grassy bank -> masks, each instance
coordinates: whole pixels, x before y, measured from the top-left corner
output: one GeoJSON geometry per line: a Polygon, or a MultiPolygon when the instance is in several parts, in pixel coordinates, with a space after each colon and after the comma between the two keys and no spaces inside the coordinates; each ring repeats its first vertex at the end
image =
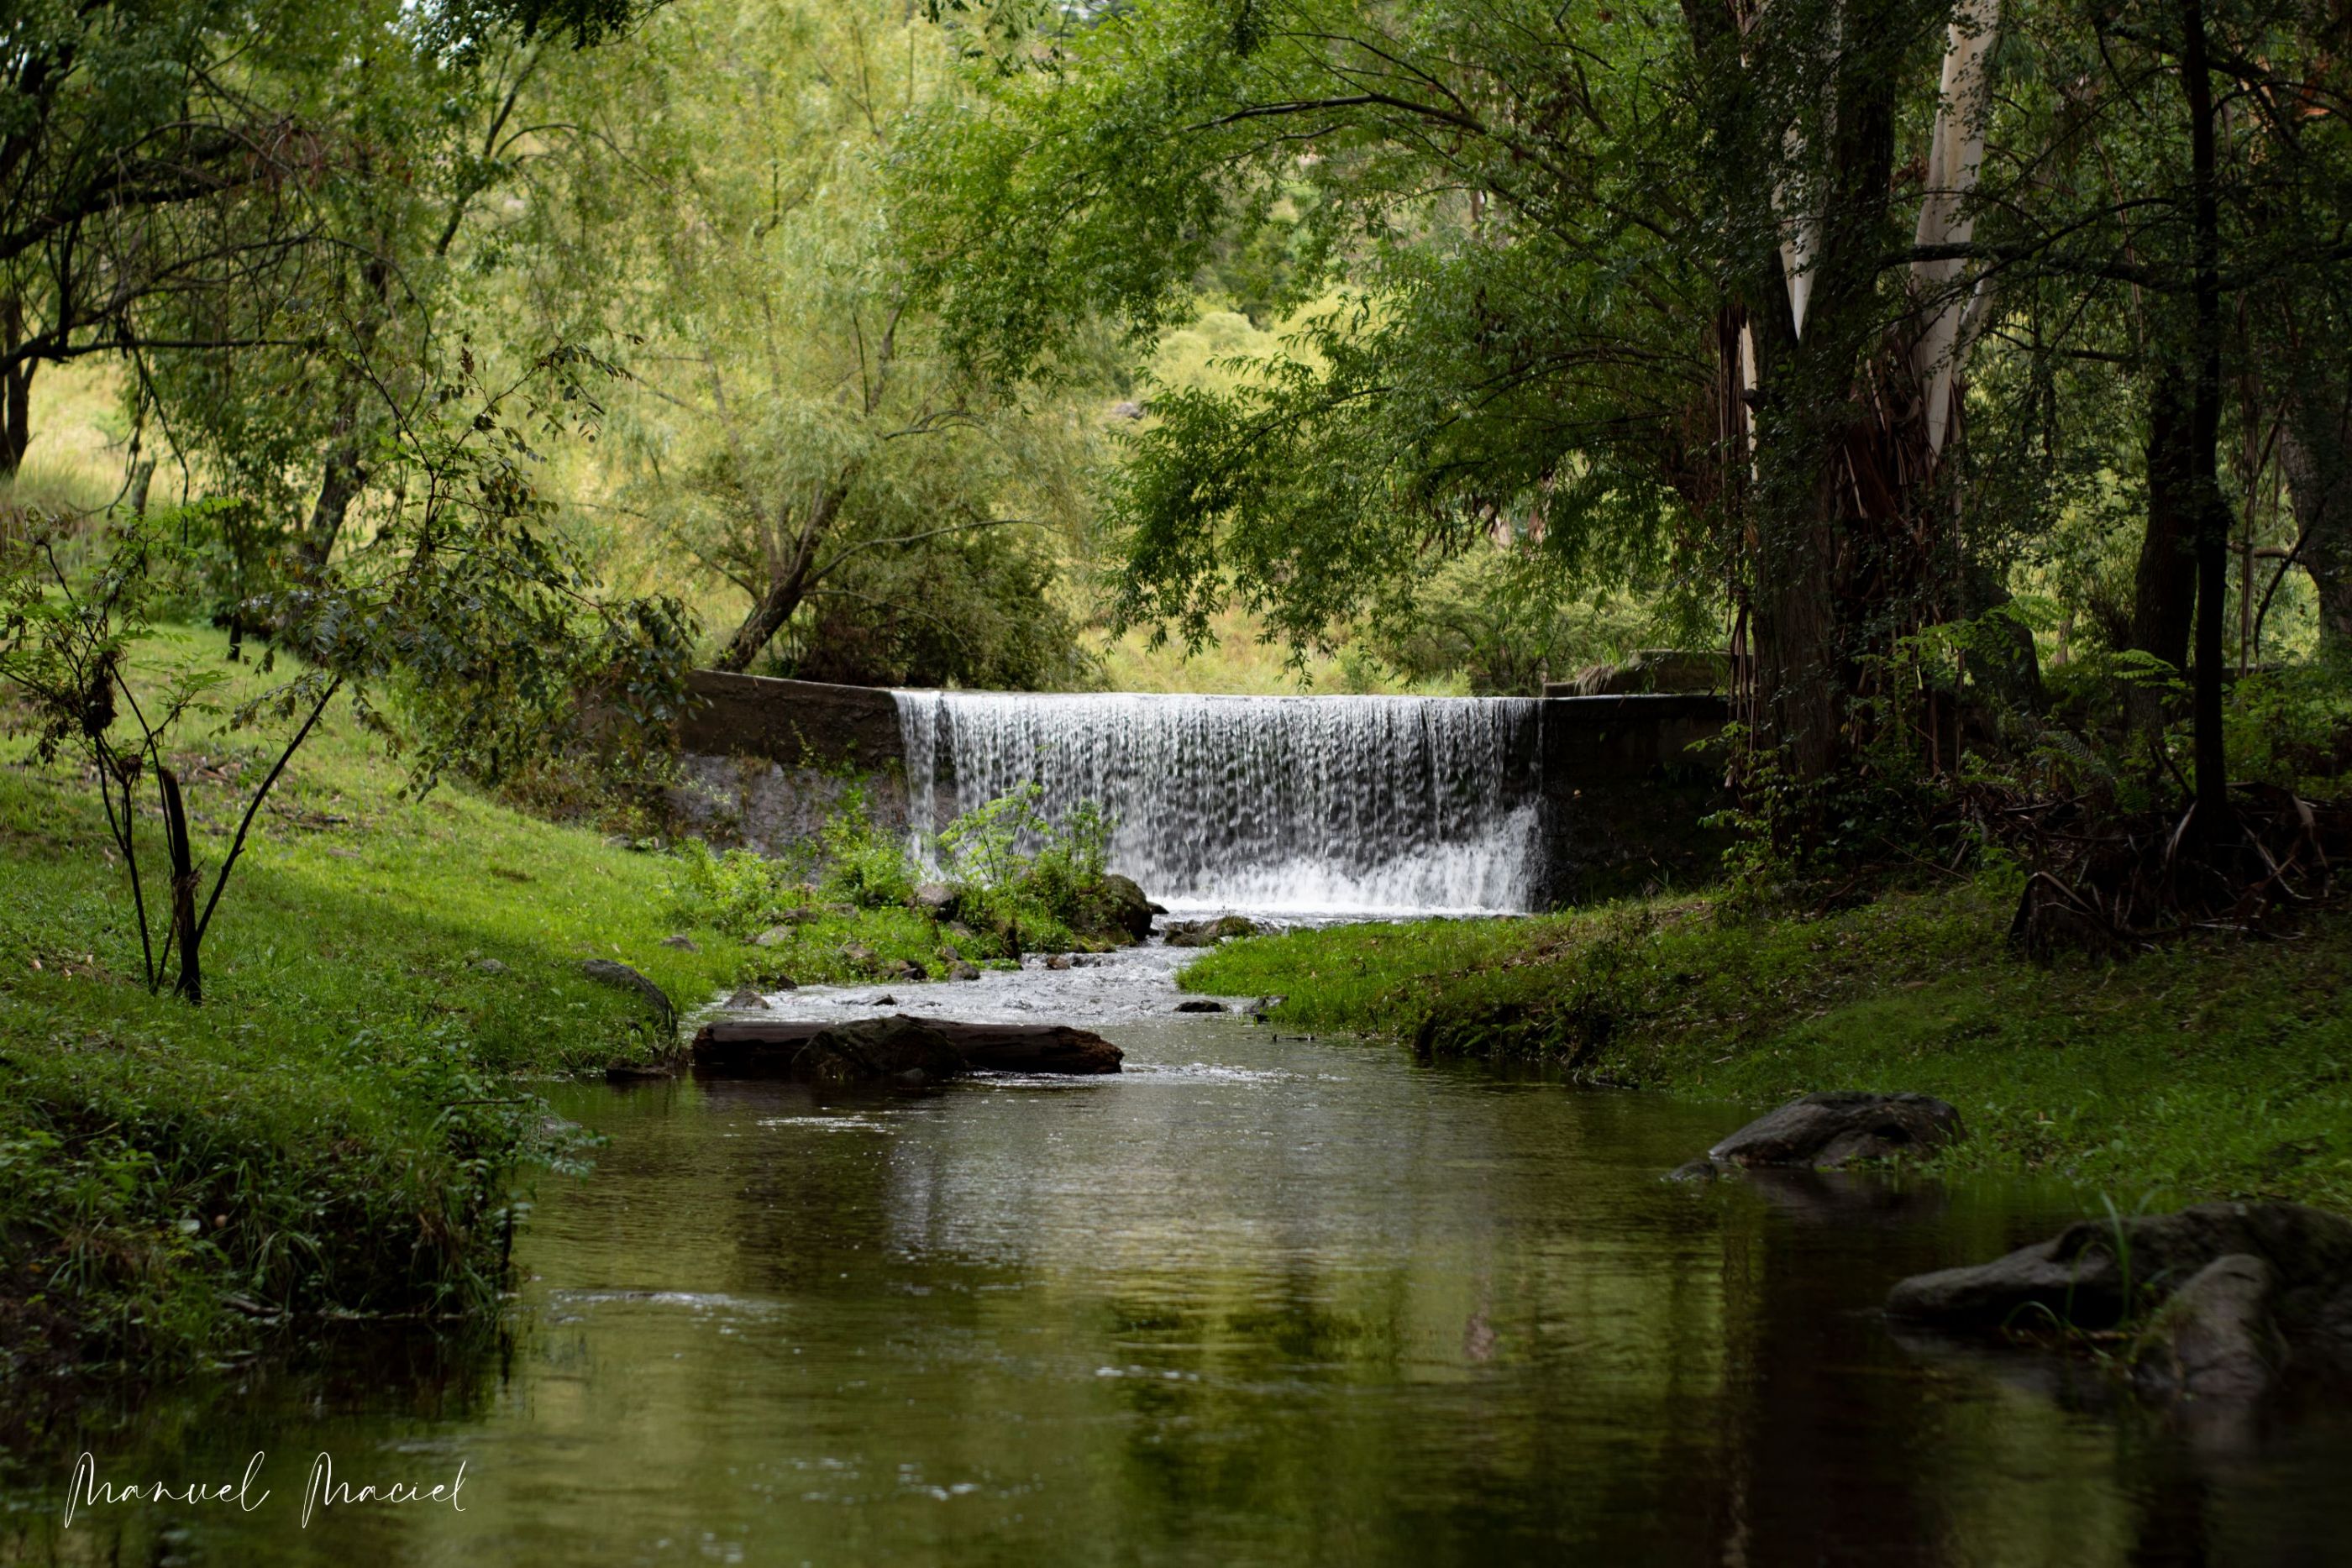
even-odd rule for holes
{"type": "MultiPolygon", "coordinates": [[[[532,1092],[530,1080],[652,1058],[674,1043],[644,999],[583,976],[583,958],[615,958],[640,969],[686,1006],[777,959],[715,932],[676,924],[675,862],[530,817],[456,785],[404,800],[402,767],[338,710],[299,756],[261,815],[205,944],[206,1000],[197,1009],[146,991],[129,898],[94,791],[63,767],[35,767],[23,742],[0,742],[0,1376],[109,1363],[159,1367],[217,1356],[328,1315],[478,1312],[496,1301],[517,1179],[568,1153],[532,1092]],[[664,945],[683,929],[697,949],[664,945]]],[[[201,865],[217,865],[235,825],[236,780],[268,766],[259,743],[209,736],[181,758],[201,865]]],[[[817,921],[795,957],[814,977],[852,937],[896,949],[863,915],[817,921]]],[[[225,643],[208,632],[166,636],[158,656],[220,659],[225,643]]]]}
{"type": "Polygon", "coordinates": [[[2130,1203],[2238,1195],[2286,1197],[2352,1209],[2352,915],[2320,915],[2294,941],[2194,940],[2125,963],[2032,964],[2011,956],[2003,939],[2011,892],[1996,883],[1903,895],[1822,919],[1734,922],[1705,900],[1634,904],[1557,917],[1344,927],[1233,943],[1207,956],[1183,977],[1195,991],[1286,996],[1272,1016],[1282,1025],[1398,1035],[1431,1053],[1553,1059],[1590,1080],[1767,1105],[1809,1091],[1851,1088],[1927,1092],[1959,1107],[1973,1136],[1939,1162],[1944,1168],[2054,1173],[2130,1203]]]}
{"type": "MultiPolygon", "coordinates": [[[[226,1355],[332,1316],[481,1316],[495,1308],[529,1177],[581,1154],[533,1091],[533,1082],[668,1056],[677,1037],[642,994],[592,979],[583,960],[619,959],[687,1008],[733,985],[844,981],[1005,958],[1016,946],[1102,942],[1104,883],[1076,839],[1055,854],[1014,857],[1004,803],[975,813],[978,845],[1020,876],[958,891],[963,924],[909,908],[917,878],[895,833],[842,820],[799,861],[650,852],[649,844],[544,821],[453,782],[412,799],[403,766],[339,704],[270,793],[205,944],[205,1004],[149,995],[131,899],[95,789],[65,764],[37,765],[26,740],[0,740],[0,1378],[109,1364],[151,1370],[226,1355]]],[[[219,865],[273,746],[196,727],[179,757],[199,868],[219,865]]],[[[223,661],[224,637],[179,629],[142,649],[138,685],[179,660],[223,661]]],[[[223,708],[262,684],[242,665],[223,708]]],[[[141,855],[162,857],[160,829],[146,823],[141,855]]]]}

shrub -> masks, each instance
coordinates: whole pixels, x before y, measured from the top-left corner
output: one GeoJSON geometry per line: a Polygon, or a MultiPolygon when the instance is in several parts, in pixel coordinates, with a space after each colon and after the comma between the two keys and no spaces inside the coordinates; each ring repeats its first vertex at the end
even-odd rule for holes
{"type": "Polygon", "coordinates": [[[865,785],[853,781],[845,788],[837,809],[819,831],[817,851],[826,869],[819,891],[824,899],[865,908],[892,908],[910,902],[919,876],[906,843],[897,835],[878,828],[872,821],[865,785]]]}

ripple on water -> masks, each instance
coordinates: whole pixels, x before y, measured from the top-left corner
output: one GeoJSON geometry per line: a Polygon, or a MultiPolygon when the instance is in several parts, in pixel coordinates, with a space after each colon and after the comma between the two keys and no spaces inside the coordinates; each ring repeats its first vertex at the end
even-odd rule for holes
{"type": "Polygon", "coordinates": [[[1124,1066],[1122,1075],[1136,1078],[1240,1083],[1270,1083],[1296,1081],[1302,1075],[1282,1069],[1245,1067],[1194,1061],[1190,1062],[1143,1062],[1124,1066]]]}
{"type": "Polygon", "coordinates": [[[815,1113],[808,1114],[761,1117],[753,1124],[761,1129],[800,1129],[822,1132],[867,1131],[888,1134],[895,1130],[888,1119],[877,1114],[866,1113],[815,1113]]]}
{"type": "Polygon", "coordinates": [[[714,1292],[650,1289],[568,1289],[552,1290],[547,1296],[547,1318],[551,1322],[576,1322],[583,1320],[593,1309],[610,1306],[638,1307],[683,1311],[699,1318],[772,1319],[782,1315],[785,1309],[779,1301],[714,1292]]]}

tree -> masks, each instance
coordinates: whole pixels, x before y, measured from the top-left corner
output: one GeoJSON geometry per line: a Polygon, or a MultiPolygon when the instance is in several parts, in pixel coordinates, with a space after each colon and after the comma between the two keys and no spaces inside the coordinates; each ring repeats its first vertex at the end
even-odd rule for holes
{"type": "Polygon", "coordinates": [[[379,85],[405,88],[404,58],[461,70],[500,38],[565,38],[583,47],[630,22],[635,0],[445,0],[442,5],[325,5],[317,0],[151,0],[132,5],[31,0],[0,30],[0,477],[14,472],[31,436],[32,384],[39,367],[89,355],[320,348],[316,330],[292,332],[255,301],[299,292],[303,267],[350,238],[324,223],[316,199],[323,187],[383,167],[375,142],[379,85]]]}
{"type": "Polygon", "coordinates": [[[818,625],[839,624],[877,584],[871,562],[1007,529],[1043,538],[1075,528],[1089,433],[1072,406],[1022,399],[939,352],[937,328],[915,305],[884,244],[895,217],[882,178],[908,115],[951,86],[950,58],[935,34],[883,3],[803,9],[734,0],[677,8],[651,22],[625,51],[564,76],[558,90],[565,152],[541,183],[533,307],[551,329],[600,332],[635,378],[604,450],[619,485],[608,502],[648,521],[688,559],[751,601],[714,663],[742,671],[808,608],[818,625]]]}
{"type": "Polygon", "coordinates": [[[412,750],[415,783],[427,789],[451,766],[491,779],[573,734],[584,703],[597,706],[605,730],[634,724],[661,734],[681,710],[688,626],[676,605],[661,600],[608,601],[549,527],[550,508],[531,482],[532,445],[592,414],[594,362],[559,353],[504,389],[483,388],[468,360],[450,368],[439,420],[403,429],[404,505],[355,559],[297,585],[267,609],[304,656],[286,677],[225,712],[212,700],[226,677],[221,669],[178,668],[142,695],[134,665],[146,655],[161,570],[175,548],[178,518],[132,517],[115,526],[98,567],[79,581],[65,569],[47,533],[0,540],[0,680],[26,699],[41,761],[73,752],[99,788],[132,899],[148,985],[197,1004],[204,998],[203,944],[260,810],[332,702],[348,696],[361,719],[412,750]],[[243,809],[207,884],[174,740],[199,717],[218,716],[230,730],[279,728],[257,781],[236,780],[243,809]],[[141,797],[152,781],[164,843],[161,896],[150,899],[151,871],[141,864],[141,797]]]}
{"type": "Polygon", "coordinates": [[[1858,721],[1851,699],[1899,635],[1947,609],[1957,570],[1943,474],[1978,280],[1968,239],[1983,118],[1990,11],[1884,0],[1584,11],[1531,5],[1388,7],[1307,0],[1299,4],[1142,5],[1040,46],[994,82],[987,110],[946,110],[922,177],[954,191],[912,238],[966,352],[1021,373],[1051,364],[1058,320],[1108,313],[1147,334],[1167,321],[1215,236],[1261,220],[1284,181],[1310,182],[1328,282],[1352,289],[1242,393],[1160,398],[1118,511],[1129,538],[1128,614],[1199,629],[1231,591],[1298,641],[1327,639],[1349,605],[1517,517],[1565,559],[1599,569],[1667,558],[1685,579],[1710,578],[1754,641],[1759,725],[1809,777],[1835,768],[1858,721]],[[1895,204],[1901,128],[1931,130],[1934,151],[1895,204]]]}

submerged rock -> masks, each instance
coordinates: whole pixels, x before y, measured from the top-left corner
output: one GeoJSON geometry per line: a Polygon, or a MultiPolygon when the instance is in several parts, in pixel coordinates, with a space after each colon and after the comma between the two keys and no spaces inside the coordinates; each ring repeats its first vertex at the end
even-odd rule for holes
{"type": "Polygon", "coordinates": [[[1176,1005],[1174,1010],[1179,1013],[1202,1014],[1209,1013],[1223,1013],[1230,1010],[1223,1002],[1206,998],[1194,998],[1181,1001],[1176,1005]]]}
{"type": "Polygon", "coordinates": [[[1171,923],[1165,929],[1164,939],[1167,946],[1181,947],[1208,947],[1227,939],[1255,936],[1259,931],[1255,924],[1245,917],[1228,914],[1212,920],[1171,923]]]}
{"type": "Polygon", "coordinates": [[[2235,1254],[2265,1260],[2275,1273],[2283,1328],[2303,1321],[2352,1342],[2352,1219],[2294,1203],[2204,1204],[2167,1215],[2078,1221],[2049,1240],[2016,1250],[1990,1262],[1911,1277],[1895,1286],[1886,1306],[1892,1315],[1958,1328],[1999,1328],[2021,1308],[2044,1307],[2081,1328],[2111,1328],[2132,1308],[2163,1301],[2216,1260],[2235,1254]]]}
{"type": "Polygon", "coordinates": [[[2076,1222],[2056,1237],[1986,1263],[1904,1279],[1890,1293],[1885,1307],[1891,1317],[1956,1331],[1995,1331],[2017,1322],[2101,1330],[2146,1318],[2140,1345],[2143,1381],[2170,1392],[2217,1398],[2250,1396],[2269,1385],[2288,1355],[2352,1379],[2352,1219],[2299,1204],[2203,1204],[2171,1214],[2076,1222]]]}
{"type": "Polygon", "coordinates": [[[1879,1094],[1854,1091],[1808,1094],[1738,1130],[1709,1150],[1705,1159],[1719,1168],[1780,1166],[1834,1168],[1857,1161],[1932,1150],[1959,1140],[1966,1134],[1958,1112],[1947,1103],[1917,1093],[1879,1094]]]}
{"type": "Polygon", "coordinates": [[[1048,956],[1043,960],[1043,966],[1045,969],[1056,971],[1066,971],[1073,967],[1072,957],[1067,955],[1055,954],[1048,956]]]}
{"type": "Polygon", "coordinates": [[[733,1010],[766,1010],[771,1007],[763,994],[749,987],[741,987],[726,998],[721,1006],[733,1010]]]}

